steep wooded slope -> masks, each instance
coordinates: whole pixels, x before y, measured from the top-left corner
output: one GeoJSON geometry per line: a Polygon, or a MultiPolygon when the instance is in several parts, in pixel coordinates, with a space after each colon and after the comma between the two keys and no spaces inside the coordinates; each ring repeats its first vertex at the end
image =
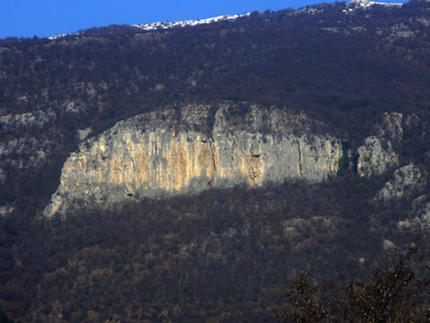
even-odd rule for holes
{"type": "MultiPolygon", "coordinates": [[[[430,215],[429,163],[430,41],[430,2],[413,1],[401,6],[374,5],[367,7],[346,3],[324,4],[296,10],[256,13],[233,20],[198,26],[150,31],[128,26],[111,26],[53,39],[8,39],[0,41],[0,179],[1,244],[0,307],[13,318],[24,322],[175,321],[199,322],[210,319],[221,322],[272,321],[274,305],[282,303],[285,285],[302,270],[313,271],[317,281],[333,279],[342,283],[352,277],[369,278],[366,274],[371,266],[380,263],[387,248],[407,246],[405,233],[418,232],[426,237],[430,215]],[[77,211],[67,207],[70,216],[64,222],[54,218],[47,223],[37,219],[60,184],[62,166],[74,156],[84,156],[87,149],[101,147],[102,138],[114,138],[127,145],[128,131],[138,128],[140,138],[150,121],[141,126],[137,121],[165,114],[175,123],[156,118],[175,134],[192,130],[180,117],[184,110],[205,106],[209,116],[215,116],[219,106],[227,106],[230,133],[238,132],[252,109],[257,106],[270,119],[270,111],[281,111],[288,116],[304,116],[298,126],[288,129],[295,138],[331,135],[342,154],[332,159],[337,165],[322,183],[308,183],[296,180],[249,190],[238,187],[207,191],[191,196],[170,197],[162,200],[137,199],[102,210],[88,206],[77,211]]],[[[209,118],[196,133],[213,135],[214,121],[209,118]]],[[[250,145],[250,160],[262,158],[250,145]]],[[[66,183],[71,187],[82,182],[73,180],[66,183]]],[[[108,158],[115,160],[114,148],[108,158]]],[[[90,167],[97,159],[85,161],[90,167]]]]}
{"type": "Polygon", "coordinates": [[[429,48],[426,30],[427,2],[413,2],[400,7],[374,5],[368,8],[355,7],[348,4],[322,5],[301,10],[259,14],[255,13],[247,17],[206,25],[150,32],[128,26],[116,26],[90,30],[56,39],[9,39],[1,42],[1,58],[2,76],[0,80],[1,147],[2,203],[9,203],[28,195],[38,195],[37,200],[46,202],[48,195],[40,196],[38,191],[53,191],[59,176],[59,169],[70,152],[76,150],[78,142],[77,131],[91,128],[92,136],[111,126],[118,120],[175,103],[215,103],[225,99],[287,108],[306,113],[315,118],[336,124],[341,137],[347,132],[358,145],[367,136],[376,116],[391,111],[424,114],[429,101],[428,92],[429,77],[426,55],[429,48]],[[36,182],[47,189],[40,190],[32,184],[36,182]],[[56,174],[47,179],[46,173],[56,174]]]}

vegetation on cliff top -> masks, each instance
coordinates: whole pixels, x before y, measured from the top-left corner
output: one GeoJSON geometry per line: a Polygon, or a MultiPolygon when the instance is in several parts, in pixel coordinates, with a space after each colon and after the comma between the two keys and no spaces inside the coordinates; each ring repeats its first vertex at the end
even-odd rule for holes
{"type": "Polygon", "coordinates": [[[0,217],[0,308],[15,320],[26,322],[136,322],[172,321],[203,322],[273,321],[276,307],[282,307],[288,285],[302,271],[312,271],[316,283],[332,280],[338,292],[350,279],[361,279],[364,291],[372,286],[371,269],[384,263],[383,240],[402,248],[410,245],[397,223],[412,216],[410,203],[420,195],[429,195],[429,186],[386,205],[375,203],[374,196],[392,174],[387,173],[368,179],[356,179],[353,169],[344,163],[340,176],[326,183],[312,186],[299,182],[255,190],[232,189],[204,192],[199,195],[162,200],[146,200],[105,211],[94,209],[72,214],[66,221],[34,222],[58,184],[62,163],[78,144],[77,130],[91,127],[94,135],[127,117],[162,107],[193,103],[218,103],[222,100],[253,102],[269,107],[274,105],[306,113],[329,124],[353,145],[360,145],[383,112],[391,111],[402,112],[413,124],[403,135],[404,145],[397,147],[401,164],[414,160],[428,172],[430,77],[429,65],[430,45],[427,25],[429,1],[412,1],[400,7],[373,6],[349,11],[346,3],[325,4],[302,10],[258,13],[240,19],[193,27],[153,32],[122,26],[94,29],[56,39],[8,39],[0,41],[0,117],[52,110],[55,117],[41,127],[8,127],[0,125],[2,152],[0,163],[0,205],[13,205],[15,210],[6,217],[0,217]],[[40,149],[46,156],[38,167],[20,168],[28,159],[25,148],[2,155],[10,147],[24,147],[22,143],[30,137],[33,150],[40,149]]]}

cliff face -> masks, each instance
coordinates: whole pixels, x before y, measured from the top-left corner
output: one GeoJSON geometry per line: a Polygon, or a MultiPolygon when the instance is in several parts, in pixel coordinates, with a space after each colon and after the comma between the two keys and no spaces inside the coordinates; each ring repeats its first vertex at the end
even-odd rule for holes
{"type": "Polygon", "coordinates": [[[169,109],[165,111],[140,115],[118,123],[107,131],[81,144],[78,151],[69,157],[63,168],[59,186],[43,214],[49,217],[57,213],[62,214],[76,202],[100,206],[142,197],[156,197],[197,192],[210,188],[222,188],[240,185],[256,187],[270,183],[275,184],[288,180],[302,179],[311,182],[321,182],[338,171],[338,162],[342,155],[341,140],[328,134],[323,125],[311,120],[304,115],[293,114],[279,109],[261,109],[257,107],[246,107],[247,112],[240,116],[233,112],[238,110],[225,105],[215,109],[207,106],[191,106],[181,109],[169,109]]]}
{"type": "Polygon", "coordinates": [[[375,135],[365,138],[364,144],[357,149],[357,172],[359,176],[366,177],[373,175],[379,175],[381,174],[391,167],[399,165],[399,157],[394,147],[399,145],[402,140],[403,130],[401,125],[403,117],[402,113],[385,113],[381,124],[377,124],[374,131],[375,135]]]}

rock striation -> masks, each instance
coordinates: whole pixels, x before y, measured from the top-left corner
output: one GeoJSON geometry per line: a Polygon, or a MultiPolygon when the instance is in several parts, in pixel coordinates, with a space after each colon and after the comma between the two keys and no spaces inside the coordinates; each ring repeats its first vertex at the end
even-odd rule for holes
{"type": "Polygon", "coordinates": [[[301,179],[310,182],[320,182],[337,173],[339,160],[342,156],[341,140],[328,134],[328,128],[302,114],[294,114],[277,108],[265,109],[255,106],[234,106],[226,104],[214,108],[209,106],[188,106],[143,114],[121,122],[96,137],[88,139],[79,146],[79,151],[72,153],[64,165],[58,189],[53,195],[43,214],[48,217],[58,214],[64,214],[74,205],[95,205],[102,206],[144,197],[157,198],[165,196],[200,192],[209,188],[224,188],[236,186],[260,187],[269,184],[278,184],[284,181],[301,179]]]}

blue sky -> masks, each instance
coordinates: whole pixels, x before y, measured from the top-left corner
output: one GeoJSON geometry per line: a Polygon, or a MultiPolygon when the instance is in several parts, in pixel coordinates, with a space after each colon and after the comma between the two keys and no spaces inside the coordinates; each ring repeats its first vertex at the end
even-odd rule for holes
{"type": "Polygon", "coordinates": [[[328,1],[307,0],[179,0],[51,0],[0,0],[0,39],[11,36],[20,37],[31,37],[35,35],[42,37],[72,32],[93,27],[106,26],[113,24],[133,24],[163,21],[175,21],[208,18],[225,14],[241,14],[255,10],[260,11],[302,7],[311,4],[328,1]]]}

